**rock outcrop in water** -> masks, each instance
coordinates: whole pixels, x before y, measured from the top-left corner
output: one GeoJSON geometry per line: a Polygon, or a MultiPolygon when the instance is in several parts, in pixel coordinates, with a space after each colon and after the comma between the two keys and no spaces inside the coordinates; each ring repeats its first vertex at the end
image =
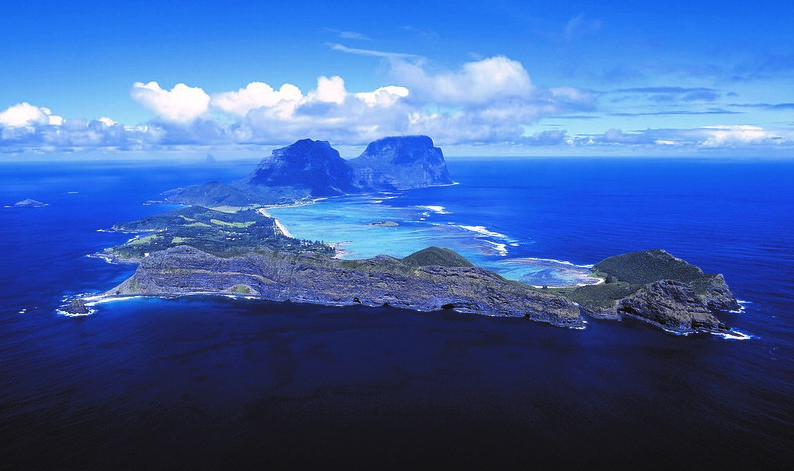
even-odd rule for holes
{"type": "Polygon", "coordinates": [[[660,249],[614,255],[594,265],[593,271],[607,280],[605,284],[585,286],[566,292],[568,297],[579,304],[588,314],[599,318],[618,319],[629,316],[643,320],[671,331],[685,333],[701,331],[713,332],[726,331],[728,327],[715,317],[715,313],[736,310],[741,308],[720,274],[706,274],[699,268],[660,249]]]}
{"type": "Polygon", "coordinates": [[[245,294],[267,300],[339,305],[391,306],[422,311],[449,309],[488,315],[522,317],[564,327],[581,327],[583,322],[578,308],[563,296],[538,291],[522,284],[506,280],[492,272],[476,267],[459,255],[449,250],[430,247],[403,259],[381,256],[363,260],[340,260],[314,255],[289,253],[273,250],[262,250],[242,256],[218,257],[189,246],[177,246],[152,254],[142,260],[135,274],[116,288],[106,294],[114,296],[135,295],[166,296],[205,293],[245,294]]]}
{"type": "Polygon", "coordinates": [[[364,152],[357,158],[347,161],[327,142],[308,139],[300,140],[289,146],[274,150],[271,155],[263,159],[256,170],[246,179],[230,183],[215,182],[170,191],[165,194],[169,202],[209,207],[224,206],[248,207],[258,205],[285,204],[322,197],[371,192],[417,188],[452,183],[441,149],[433,145],[433,141],[426,136],[385,137],[369,144],[364,152]]]}

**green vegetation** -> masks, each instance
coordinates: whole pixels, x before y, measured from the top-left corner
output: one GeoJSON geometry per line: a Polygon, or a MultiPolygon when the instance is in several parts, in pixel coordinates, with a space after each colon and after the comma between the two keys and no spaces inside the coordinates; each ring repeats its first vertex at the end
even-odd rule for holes
{"type": "Polygon", "coordinates": [[[140,283],[136,280],[132,279],[129,284],[129,286],[130,292],[135,293],[140,291],[141,287],[140,283]]]}
{"type": "Polygon", "coordinates": [[[126,244],[131,246],[149,244],[155,241],[159,237],[156,233],[151,235],[140,238],[137,238],[130,241],[126,244]]]}
{"type": "Polygon", "coordinates": [[[212,206],[210,209],[224,213],[231,214],[246,210],[252,209],[256,209],[259,205],[237,206],[223,205],[218,206],[212,206]]]}
{"type": "Polygon", "coordinates": [[[618,300],[630,295],[638,290],[643,285],[634,285],[622,282],[607,283],[596,285],[591,285],[574,288],[566,288],[555,290],[559,293],[564,295],[587,309],[589,307],[595,307],[603,309],[609,309],[613,307],[618,300]]]}
{"type": "Polygon", "coordinates": [[[232,287],[231,290],[233,293],[243,295],[248,295],[253,293],[253,290],[248,286],[243,284],[239,284],[232,287]]]}
{"type": "Polygon", "coordinates": [[[228,222],[216,219],[212,218],[214,219],[210,219],[211,223],[228,227],[241,228],[246,228],[256,223],[256,221],[236,222],[228,222]]]}
{"type": "Polygon", "coordinates": [[[594,266],[594,270],[603,272],[627,283],[644,285],[662,279],[671,279],[688,283],[703,277],[703,273],[699,268],[673,256],[664,250],[656,249],[646,251],[629,253],[610,257],[600,262],[594,266]]]}
{"type": "Polygon", "coordinates": [[[274,220],[264,216],[254,210],[243,210],[235,212],[221,212],[201,207],[189,207],[166,213],[153,216],[132,222],[116,224],[113,229],[131,232],[154,232],[146,236],[134,239],[126,244],[114,248],[107,252],[119,259],[133,261],[139,260],[149,254],[164,250],[177,245],[189,245],[208,253],[223,257],[239,255],[262,249],[272,249],[281,250],[287,253],[313,253],[329,257],[335,253],[334,249],[321,243],[317,242],[286,237],[274,228],[274,220]]]}

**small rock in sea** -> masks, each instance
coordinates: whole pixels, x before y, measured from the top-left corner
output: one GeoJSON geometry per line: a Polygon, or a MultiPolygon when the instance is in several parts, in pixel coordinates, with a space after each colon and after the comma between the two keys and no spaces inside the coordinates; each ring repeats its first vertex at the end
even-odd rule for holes
{"type": "Polygon", "coordinates": [[[396,227],[400,224],[394,221],[376,221],[374,222],[369,223],[370,226],[383,227],[396,227]]]}
{"type": "Polygon", "coordinates": [[[79,298],[74,298],[65,310],[71,314],[89,314],[90,310],[86,306],[84,300],[79,298]]]}

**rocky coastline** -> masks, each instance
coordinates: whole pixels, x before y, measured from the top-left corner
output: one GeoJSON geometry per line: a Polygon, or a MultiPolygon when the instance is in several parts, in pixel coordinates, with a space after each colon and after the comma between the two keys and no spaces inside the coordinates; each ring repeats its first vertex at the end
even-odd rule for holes
{"type": "Polygon", "coordinates": [[[272,301],[285,301],[340,306],[359,304],[372,307],[389,306],[420,311],[455,310],[493,316],[525,317],[563,327],[582,327],[584,322],[578,307],[564,296],[535,290],[528,286],[507,280],[492,272],[476,267],[451,250],[431,247],[401,259],[385,256],[362,260],[339,260],[312,254],[287,253],[275,250],[263,250],[241,256],[219,257],[188,246],[178,246],[150,255],[141,261],[134,275],[115,288],[105,293],[108,297],[131,296],[170,296],[213,293],[246,295],[272,301]]]}

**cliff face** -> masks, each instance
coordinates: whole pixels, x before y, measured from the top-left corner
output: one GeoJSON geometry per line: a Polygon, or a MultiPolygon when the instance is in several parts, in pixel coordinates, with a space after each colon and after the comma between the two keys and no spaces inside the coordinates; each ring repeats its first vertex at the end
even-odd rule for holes
{"type": "Polygon", "coordinates": [[[661,280],[646,285],[633,294],[619,301],[616,306],[617,312],[633,315],[668,329],[678,331],[688,331],[701,329],[710,330],[727,329],[726,325],[720,322],[710,311],[707,306],[690,286],[682,282],[671,280],[661,280]]]}
{"type": "MultiPolygon", "coordinates": [[[[563,296],[535,291],[528,287],[505,280],[493,273],[473,266],[452,266],[430,265],[420,266],[387,256],[381,256],[365,260],[347,261],[267,250],[229,258],[216,257],[188,246],[178,246],[156,253],[142,260],[135,274],[107,295],[174,295],[200,293],[232,293],[252,295],[268,300],[301,302],[334,305],[354,305],[381,306],[385,304],[397,307],[422,311],[431,311],[450,308],[462,311],[490,315],[524,317],[565,327],[579,327],[584,324],[577,307],[563,296]]],[[[447,253],[425,253],[410,260],[435,258],[453,260],[449,265],[459,265],[447,253]]],[[[421,252],[440,250],[432,247],[421,252]]]]}
{"type": "Polygon", "coordinates": [[[312,196],[334,196],[357,191],[352,179],[352,171],[336,150],[332,148],[327,141],[316,141],[309,139],[302,139],[289,146],[274,150],[271,155],[263,159],[256,170],[247,178],[247,183],[251,185],[271,187],[285,187],[306,188],[312,196]]]}
{"type": "Polygon", "coordinates": [[[426,136],[407,136],[403,137],[388,137],[370,143],[360,156],[347,162],[353,169],[356,184],[364,188],[371,188],[377,190],[386,190],[419,188],[435,185],[452,183],[441,149],[433,145],[433,140],[426,136]]]}
{"type": "Polygon", "coordinates": [[[713,315],[717,313],[739,309],[739,305],[721,274],[706,274],[699,268],[660,249],[618,255],[608,258],[594,265],[593,270],[608,280],[604,284],[581,287],[566,294],[569,298],[581,305],[584,310],[595,317],[615,319],[628,315],[676,332],[715,331],[724,331],[729,328],[713,315]]]}

